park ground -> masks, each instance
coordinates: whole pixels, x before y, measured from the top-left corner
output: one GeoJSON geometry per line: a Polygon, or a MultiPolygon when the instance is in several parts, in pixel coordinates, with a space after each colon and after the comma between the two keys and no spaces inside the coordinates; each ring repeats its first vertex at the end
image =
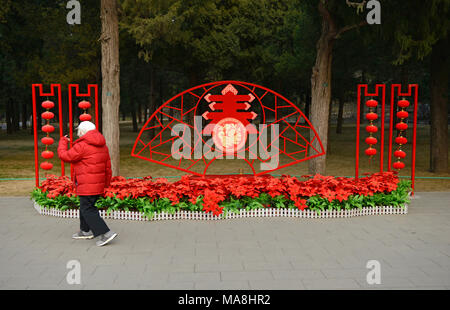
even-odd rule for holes
{"type": "MultiPolygon", "coordinates": [[[[370,216],[336,219],[252,218],[212,221],[176,220],[145,222],[118,220],[107,220],[108,225],[120,235],[109,245],[99,248],[95,246],[95,240],[71,240],[71,234],[78,230],[78,220],[39,215],[34,209],[29,196],[34,184],[33,139],[29,133],[22,132],[12,136],[0,135],[0,234],[0,289],[288,289],[450,289],[450,207],[450,181],[445,179],[417,179],[416,194],[412,200],[407,215],[370,216]],[[67,283],[68,261],[79,261],[81,268],[81,284],[67,283]],[[368,284],[367,279],[369,261],[376,261],[380,265],[381,284],[368,284]],[[22,178],[26,180],[4,180],[9,178],[22,178]]],[[[155,177],[170,176],[176,178],[180,172],[131,157],[130,153],[137,133],[133,133],[129,123],[122,123],[121,128],[121,174],[127,177],[151,175],[155,177]]],[[[344,127],[343,135],[336,135],[332,127],[327,172],[331,175],[352,176],[354,172],[354,127],[344,127]]],[[[428,171],[428,127],[418,129],[417,176],[437,177],[428,171]]],[[[214,167],[211,173],[238,173],[239,165],[233,161],[214,167]]],[[[276,173],[282,174],[301,175],[307,173],[307,162],[276,173]]],[[[367,158],[362,158],[362,172],[376,171],[376,163],[369,164],[367,158]]],[[[411,172],[407,169],[400,174],[406,176],[411,172]]],[[[438,176],[450,178],[449,173],[438,176]]]]}
{"type": "MultiPolygon", "coordinates": [[[[0,196],[28,196],[34,187],[34,144],[33,137],[28,130],[11,135],[6,135],[5,132],[0,132],[0,196]]],[[[170,180],[176,180],[183,172],[136,158],[130,155],[133,145],[138,133],[132,132],[131,121],[121,122],[120,148],[121,156],[120,175],[127,177],[140,177],[144,176],[161,177],[168,176],[170,180]]],[[[335,127],[331,125],[329,144],[327,155],[327,174],[338,176],[355,176],[355,126],[345,125],[342,134],[335,134],[335,127]]],[[[416,173],[416,191],[450,191],[450,173],[437,174],[429,172],[429,126],[419,125],[417,132],[416,173]]],[[[209,174],[239,173],[244,166],[241,160],[220,160],[208,170],[209,174]]],[[[361,159],[361,166],[360,173],[369,172],[376,172],[379,166],[376,158],[371,161],[362,152],[367,146],[362,142],[361,159]]],[[[303,162],[299,164],[284,168],[273,173],[275,174],[303,175],[308,173],[308,162],[303,162]]],[[[407,167],[399,173],[406,177],[411,176],[411,161],[410,152],[411,147],[409,143],[405,149],[408,155],[405,161],[407,167]]],[[[54,159],[54,167],[50,173],[59,175],[61,170],[60,164],[54,159]]],[[[56,144],[50,147],[56,154],[56,144]]],[[[362,131],[362,141],[366,133],[362,131]]],[[[45,176],[41,169],[41,178],[45,176]]],[[[66,164],[66,171],[70,170],[66,164]]]]}
{"type": "Polygon", "coordinates": [[[72,240],[70,235],[78,229],[78,220],[39,215],[27,197],[0,197],[0,289],[275,289],[297,290],[309,289],[450,289],[450,209],[448,205],[450,193],[438,192],[417,192],[409,207],[409,213],[405,215],[390,215],[329,219],[270,218],[246,218],[214,221],[174,220],[146,222],[118,220],[107,220],[108,225],[120,235],[105,247],[96,247],[95,240],[72,240]],[[74,265],[66,266],[72,260],[80,263],[80,284],[68,284],[67,277],[74,265]],[[380,284],[368,283],[367,275],[374,268],[368,261],[379,263],[380,284]]]}

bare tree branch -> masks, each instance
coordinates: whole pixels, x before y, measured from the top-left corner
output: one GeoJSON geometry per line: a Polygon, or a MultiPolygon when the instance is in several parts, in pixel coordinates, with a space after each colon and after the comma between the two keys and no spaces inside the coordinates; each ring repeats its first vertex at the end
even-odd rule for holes
{"type": "Polygon", "coordinates": [[[355,28],[359,28],[360,27],[368,24],[367,21],[364,20],[357,24],[351,25],[349,25],[345,26],[338,30],[334,38],[339,38],[340,35],[345,32],[351,30],[355,28]]]}

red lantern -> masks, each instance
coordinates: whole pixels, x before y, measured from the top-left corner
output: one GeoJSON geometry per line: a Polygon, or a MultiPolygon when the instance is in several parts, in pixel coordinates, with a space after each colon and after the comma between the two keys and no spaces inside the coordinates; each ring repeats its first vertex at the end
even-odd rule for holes
{"type": "Polygon", "coordinates": [[[394,156],[398,158],[404,158],[406,157],[406,153],[405,152],[401,150],[398,150],[394,152],[394,156]]]}
{"type": "Polygon", "coordinates": [[[405,145],[407,143],[407,139],[405,137],[401,136],[395,138],[395,143],[399,144],[400,145],[405,145]]]}
{"type": "Polygon", "coordinates": [[[81,101],[80,103],[79,101],[79,105],[78,103],[79,108],[83,109],[87,109],[91,107],[91,106],[90,102],[86,101],[81,101]]]}
{"type": "Polygon", "coordinates": [[[402,169],[406,166],[405,165],[403,162],[398,161],[399,162],[395,162],[393,165],[394,169],[399,169],[397,170],[402,169]]]}
{"type": "Polygon", "coordinates": [[[372,121],[377,119],[378,117],[378,115],[377,114],[373,112],[370,112],[366,114],[366,119],[372,121]]]}
{"type": "Polygon", "coordinates": [[[42,131],[46,132],[47,133],[51,133],[55,130],[54,126],[50,125],[47,124],[47,125],[42,126],[42,131]]]}
{"type": "Polygon", "coordinates": [[[54,103],[51,101],[47,100],[47,101],[42,102],[41,106],[46,109],[50,109],[54,107],[54,103]]]}
{"type": "Polygon", "coordinates": [[[372,148],[369,148],[365,150],[365,154],[368,156],[372,156],[376,154],[376,149],[372,148]]]}
{"type": "Polygon", "coordinates": [[[406,130],[408,127],[409,126],[405,123],[401,122],[399,123],[397,123],[396,126],[397,130],[402,131],[406,130]]]}
{"type": "Polygon", "coordinates": [[[375,145],[377,143],[377,139],[374,137],[367,137],[365,140],[366,144],[371,145],[375,145]]]}
{"type": "Polygon", "coordinates": [[[398,111],[397,113],[397,117],[401,119],[409,118],[408,117],[409,115],[407,111],[405,111],[401,110],[403,111],[398,111]]]}
{"type": "Polygon", "coordinates": [[[47,112],[43,112],[41,116],[43,116],[41,117],[48,120],[53,118],[54,117],[54,113],[49,111],[45,111],[47,112]]]}
{"type": "Polygon", "coordinates": [[[45,162],[41,163],[40,167],[45,170],[49,170],[53,168],[53,164],[48,162],[45,162]]]}
{"type": "Polygon", "coordinates": [[[377,106],[378,102],[375,100],[371,99],[367,101],[366,102],[366,106],[368,107],[372,107],[372,108],[377,106]]]}
{"type": "Polygon", "coordinates": [[[399,107],[404,108],[408,107],[410,105],[409,101],[402,99],[404,100],[399,100],[397,104],[399,107]]]}
{"type": "Polygon", "coordinates": [[[50,145],[54,143],[54,142],[53,138],[49,137],[43,137],[41,140],[42,143],[46,145],[50,145]]]}
{"type": "Polygon", "coordinates": [[[91,119],[91,115],[89,114],[81,114],[79,118],[81,122],[82,121],[90,121],[91,119]]]}
{"type": "Polygon", "coordinates": [[[46,150],[42,152],[41,155],[42,157],[46,159],[50,159],[53,158],[54,154],[52,151],[51,151],[46,150]]]}
{"type": "Polygon", "coordinates": [[[378,130],[377,126],[373,125],[370,125],[366,126],[366,131],[370,133],[376,133],[378,130]]]}

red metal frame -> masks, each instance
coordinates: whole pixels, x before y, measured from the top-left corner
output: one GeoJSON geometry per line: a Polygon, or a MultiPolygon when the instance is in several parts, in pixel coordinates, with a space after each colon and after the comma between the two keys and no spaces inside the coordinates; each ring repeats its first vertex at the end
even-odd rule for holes
{"type": "MultiPolygon", "coordinates": [[[[394,108],[395,96],[402,97],[409,97],[414,96],[413,129],[413,137],[411,171],[412,189],[414,194],[415,176],[416,141],[417,117],[418,91],[418,84],[412,84],[408,85],[408,92],[404,93],[401,92],[401,84],[392,84],[391,87],[390,108],[389,131],[388,166],[387,171],[392,171],[392,159],[393,137],[393,132],[394,128],[393,121],[395,114],[394,108]]],[[[361,123],[360,116],[361,98],[362,92],[360,91],[364,88],[364,92],[363,96],[368,97],[374,96],[379,97],[380,95],[378,89],[382,89],[382,97],[381,124],[380,155],[380,172],[384,171],[383,163],[384,161],[384,137],[385,105],[385,84],[376,84],[376,89],[375,93],[367,93],[368,85],[366,84],[359,84],[357,90],[357,107],[356,150],[355,173],[355,178],[359,178],[360,127],[361,123]]]]}
{"type": "MultiPolygon", "coordinates": [[[[39,158],[38,151],[39,147],[38,142],[38,137],[39,135],[37,127],[37,96],[42,97],[57,97],[57,101],[59,114],[59,125],[60,137],[64,136],[63,135],[62,120],[62,113],[61,90],[61,84],[50,84],[50,92],[43,92],[43,84],[32,84],[32,93],[33,115],[33,122],[34,144],[35,168],[35,179],[36,187],[40,186],[39,185],[39,158]],[[36,90],[38,90],[38,94],[36,94],[36,90]]],[[[61,173],[64,177],[65,174],[64,163],[61,159],[61,173]]]]}
{"type": "Polygon", "coordinates": [[[401,92],[402,84],[392,84],[391,89],[391,96],[390,119],[389,146],[388,163],[388,171],[392,171],[392,154],[393,142],[392,144],[393,136],[393,121],[395,114],[393,110],[394,104],[395,96],[400,97],[413,97],[414,102],[413,113],[413,136],[411,160],[411,171],[412,191],[414,194],[415,178],[415,171],[416,149],[416,135],[417,127],[418,93],[418,84],[408,84],[408,92],[401,92]],[[414,88],[414,93],[412,92],[414,88]]]}
{"type": "MultiPolygon", "coordinates": [[[[39,136],[37,125],[37,104],[42,104],[37,102],[38,97],[57,97],[58,110],[59,132],[60,137],[64,136],[63,129],[63,118],[62,103],[61,84],[50,84],[50,92],[43,92],[43,84],[36,84],[32,84],[32,93],[33,115],[34,150],[35,162],[35,183],[37,188],[39,185],[39,156],[38,152],[39,148],[38,136],[39,136]]],[[[73,138],[73,107],[72,109],[73,101],[73,97],[77,98],[80,97],[90,97],[93,93],[95,100],[95,123],[98,130],[98,120],[99,116],[98,111],[98,85],[94,84],[88,84],[88,89],[87,93],[80,93],[78,84],[69,84],[68,88],[69,102],[69,114],[70,146],[72,146],[73,138]],[[72,93],[75,88],[75,97],[72,93]]],[[[61,175],[65,176],[65,169],[64,162],[61,160],[61,175]]],[[[73,178],[73,169],[71,165],[71,178],[73,178]]]]}
{"type": "MultiPolygon", "coordinates": [[[[98,128],[98,84],[88,84],[86,93],[81,93],[79,90],[79,84],[69,84],[68,86],[69,118],[69,128],[70,148],[73,144],[73,113],[72,109],[73,103],[73,97],[72,93],[75,88],[75,98],[79,98],[92,97],[92,90],[94,94],[95,106],[95,123],[97,130],[98,128]]],[[[71,178],[73,181],[73,166],[71,163],[71,178]]]]}
{"type": "Polygon", "coordinates": [[[376,84],[374,93],[369,93],[367,84],[359,84],[357,92],[357,115],[356,138],[356,151],[355,174],[355,178],[358,179],[359,177],[359,164],[360,142],[360,127],[361,119],[360,121],[361,101],[361,90],[364,89],[364,97],[378,97],[378,102],[380,102],[379,97],[381,96],[381,118],[380,141],[380,172],[384,171],[383,170],[383,166],[384,144],[384,131],[385,99],[385,84],[376,84]],[[380,93],[380,88],[381,90],[381,95],[380,93]]]}
{"type": "MultiPolygon", "coordinates": [[[[250,83],[238,81],[220,81],[200,85],[189,89],[171,98],[156,110],[150,117],[140,131],[132,149],[131,155],[138,158],[186,172],[198,176],[205,176],[210,165],[218,158],[215,157],[207,163],[203,153],[202,158],[195,160],[191,158],[184,161],[189,161],[193,163],[187,168],[181,167],[182,159],[180,159],[178,165],[169,164],[164,161],[172,155],[154,150],[166,143],[171,143],[179,136],[175,136],[163,142],[162,135],[163,131],[172,129],[171,125],[175,122],[183,124],[187,127],[193,128],[193,126],[183,121],[183,117],[188,114],[202,115],[196,112],[201,105],[205,105],[211,107],[207,95],[214,91],[222,91],[223,86],[231,85],[245,91],[242,95],[250,94],[255,99],[252,103],[257,104],[261,107],[262,119],[262,123],[266,123],[266,115],[270,110],[275,116],[274,121],[266,126],[277,123],[283,123],[287,127],[276,137],[285,144],[278,149],[277,157],[281,154],[291,158],[293,161],[276,168],[260,172],[256,172],[253,166],[255,159],[249,160],[242,158],[251,168],[254,175],[263,175],[276,170],[287,167],[312,158],[324,155],[325,153],[322,143],[311,123],[299,109],[297,106],[281,95],[269,89],[262,86],[250,83]],[[152,128],[161,129],[150,141],[145,141],[144,132],[152,128]],[[191,109],[186,109],[184,104],[185,96],[192,96],[197,103],[191,109]],[[286,143],[293,143],[304,149],[300,151],[288,153],[286,151],[286,143]],[[262,100],[269,93],[274,99],[274,109],[267,107],[262,100]],[[295,128],[309,129],[312,134],[309,142],[295,128]],[[195,165],[203,160],[204,167],[203,173],[199,173],[190,169],[195,165]],[[287,109],[292,108],[294,112],[278,119],[278,115],[279,109],[287,109]],[[295,141],[294,141],[282,135],[289,129],[295,132],[295,141]],[[173,110],[180,114],[179,118],[174,117],[164,112],[164,108],[173,110]],[[291,124],[286,121],[286,118],[294,115],[298,115],[296,124],[291,124]],[[162,114],[169,119],[169,124],[164,126],[159,119],[162,114]],[[318,150],[311,145],[315,138],[319,141],[320,149],[318,150]],[[161,155],[166,156],[161,160],[155,160],[152,155],[161,155]],[[304,152],[304,158],[297,159],[293,156],[304,152]],[[149,126],[151,119],[155,119],[157,125],[149,126]],[[305,124],[300,126],[299,122],[303,117],[305,124]],[[148,157],[142,155],[144,150],[148,151],[148,157]],[[312,150],[312,154],[308,154],[310,146],[312,150]],[[152,145],[155,141],[157,145],[152,145]],[[140,144],[140,150],[137,149],[140,144]],[[257,92],[261,93],[259,96],[257,92]]],[[[269,158],[264,160],[257,156],[257,160],[264,163],[272,158],[269,158]]],[[[206,143],[201,135],[198,143],[206,143]]],[[[191,147],[191,156],[196,146],[191,147]]],[[[267,145],[265,152],[271,145],[267,145]]],[[[217,112],[208,112],[213,115],[217,112]]],[[[245,111],[246,115],[252,113],[245,111]]],[[[244,150],[248,151],[249,147],[244,150]]],[[[213,96],[213,98],[221,96],[213,96]]]]}

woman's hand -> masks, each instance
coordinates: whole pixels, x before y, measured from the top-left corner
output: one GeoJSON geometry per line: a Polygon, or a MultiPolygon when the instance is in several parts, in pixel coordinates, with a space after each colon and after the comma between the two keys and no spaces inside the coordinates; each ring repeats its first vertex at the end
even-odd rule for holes
{"type": "Polygon", "coordinates": [[[70,142],[70,138],[66,135],[62,138],[64,138],[69,142],[70,142]]]}

